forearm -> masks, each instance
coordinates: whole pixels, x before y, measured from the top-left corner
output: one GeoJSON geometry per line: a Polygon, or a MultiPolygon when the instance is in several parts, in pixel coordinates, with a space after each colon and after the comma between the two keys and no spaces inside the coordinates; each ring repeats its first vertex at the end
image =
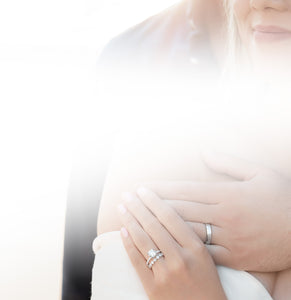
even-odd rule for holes
{"type": "Polygon", "coordinates": [[[121,202],[121,194],[126,191],[134,192],[135,188],[140,184],[144,182],[162,181],[171,180],[187,180],[191,181],[212,180],[218,179],[222,181],[227,179],[214,173],[209,171],[201,160],[197,139],[190,139],[191,136],[171,136],[165,136],[162,140],[158,135],[154,137],[152,133],[149,135],[140,135],[136,134],[124,139],[120,138],[115,146],[115,150],[113,156],[107,175],[103,191],[98,219],[98,234],[110,231],[119,230],[120,223],[116,213],[116,206],[121,202]],[[178,146],[183,144],[183,147],[178,146]]]}

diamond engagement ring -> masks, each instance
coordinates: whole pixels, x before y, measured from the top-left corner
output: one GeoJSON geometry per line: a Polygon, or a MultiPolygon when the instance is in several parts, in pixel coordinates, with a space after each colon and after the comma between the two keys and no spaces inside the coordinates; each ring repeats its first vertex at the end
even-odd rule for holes
{"type": "Polygon", "coordinates": [[[212,228],[210,224],[205,224],[206,228],[206,240],[205,244],[208,245],[212,244],[211,243],[212,237],[212,228]]]}
{"type": "Polygon", "coordinates": [[[152,249],[148,251],[148,255],[149,257],[146,263],[149,268],[151,269],[155,262],[160,259],[160,258],[164,256],[164,254],[160,251],[162,250],[156,250],[152,249]]]}

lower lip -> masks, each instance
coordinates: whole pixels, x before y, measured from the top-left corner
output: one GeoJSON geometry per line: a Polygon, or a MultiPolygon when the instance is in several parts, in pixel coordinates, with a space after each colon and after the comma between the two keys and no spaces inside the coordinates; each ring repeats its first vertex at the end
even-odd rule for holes
{"type": "Polygon", "coordinates": [[[270,32],[254,31],[253,34],[255,41],[260,42],[264,42],[266,43],[279,41],[283,41],[291,38],[291,32],[270,32]]]}

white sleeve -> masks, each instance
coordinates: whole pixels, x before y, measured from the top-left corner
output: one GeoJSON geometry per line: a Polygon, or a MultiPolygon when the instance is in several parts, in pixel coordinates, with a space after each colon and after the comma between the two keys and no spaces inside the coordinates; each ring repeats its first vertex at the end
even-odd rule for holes
{"type": "Polygon", "coordinates": [[[92,274],[92,291],[91,300],[149,300],[145,292],[137,274],[130,261],[120,237],[120,232],[111,232],[100,235],[93,241],[93,250],[95,254],[95,259],[92,274]]]}

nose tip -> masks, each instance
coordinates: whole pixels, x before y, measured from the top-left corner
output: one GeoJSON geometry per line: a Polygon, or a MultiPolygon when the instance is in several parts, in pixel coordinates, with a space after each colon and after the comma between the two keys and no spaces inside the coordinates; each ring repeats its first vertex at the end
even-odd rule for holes
{"type": "Polygon", "coordinates": [[[288,5],[287,0],[251,0],[250,3],[253,8],[257,10],[264,10],[271,9],[281,11],[288,10],[288,5]]]}

